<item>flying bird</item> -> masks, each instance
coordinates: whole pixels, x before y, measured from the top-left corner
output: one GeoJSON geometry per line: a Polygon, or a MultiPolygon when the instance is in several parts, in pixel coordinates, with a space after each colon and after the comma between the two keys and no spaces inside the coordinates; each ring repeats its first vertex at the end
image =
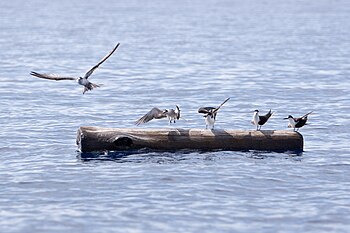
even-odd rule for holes
{"type": "Polygon", "coordinates": [[[259,114],[259,110],[255,110],[253,115],[253,119],[252,119],[251,123],[257,127],[256,130],[261,130],[262,125],[263,125],[267,122],[274,112],[271,111],[271,108],[270,111],[265,115],[260,116],[259,114]]]}
{"type": "Polygon", "coordinates": [[[160,119],[165,118],[167,117],[169,121],[169,124],[177,122],[175,121],[179,119],[180,119],[180,110],[177,104],[176,106],[176,110],[172,109],[166,110],[168,109],[160,110],[159,108],[155,107],[153,108],[147,113],[142,117],[135,122],[136,125],[138,125],[146,123],[154,119],[160,119]]]}
{"type": "Polygon", "coordinates": [[[308,115],[312,113],[312,111],[299,118],[295,118],[291,115],[290,115],[286,118],[283,119],[288,119],[289,121],[288,127],[294,129],[294,131],[297,131],[306,124],[308,116],[308,115]]]}
{"type": "Polygon", "coordinates": [[[230,98],[227,98],[226,100],[217,107],[202,107],[198,109],[198,113],[202,113],[205,115],[202,117],[205,117],[206,128],[207,130],[209,126],[210,129],[214,129],[214,125],[216,120],[216,116],[218,111],[230,98]]]}
{"type": "Polygon", "coordinates": [[[101,59],[98,63],[85,73],[86,74],[82,77],[77,78],[73,77],[65,76],[61,76],[49,74],[45,74],[39,73],[33,71],[29,74],[31,75],[39,78],[53,80],[57,81],[66,80],[76,80],[79,84],[84,86],[83,94],[85,94],[85,92],[93,90],[95,88],[100,87],[100,85],[92,83],[88,80],[88,79],[95,70],[113,54],[116,50],[120,44],[119,42],[106,56],[101,59]]]}

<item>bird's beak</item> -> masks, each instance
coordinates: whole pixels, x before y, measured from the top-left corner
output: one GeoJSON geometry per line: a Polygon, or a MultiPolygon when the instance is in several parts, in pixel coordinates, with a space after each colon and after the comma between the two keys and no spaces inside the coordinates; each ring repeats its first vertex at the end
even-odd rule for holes
{"type": "Polygon", "coordinates": [[[289,118],[283,118],[285,120],[289,118]]]}

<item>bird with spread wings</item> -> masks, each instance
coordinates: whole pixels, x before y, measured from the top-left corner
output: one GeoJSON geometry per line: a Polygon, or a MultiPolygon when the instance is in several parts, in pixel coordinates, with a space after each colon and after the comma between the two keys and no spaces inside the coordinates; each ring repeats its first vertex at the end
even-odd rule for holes
{"type": "Polygon", "coordinates": [[[93,90],[95,88],[100,87],[100,85],[92,83],[88,80],[88,79],[94,71],[112,55],[116,50],[120,44],[119,42],[107,55],[100,60],[97,64],[87,71],[83,77],[76,78],[72,77],[47,74],[38,73],[33,71],[30,73],[31,75],[39,78],[58,81],[65,80],[76,80],[79,84],[84,86],[83,94],[85,94],[85,92],[93,90]]]}
{"type": "Polygon", "coordinates": [[[175,105],[176,109],[168,109],[160,110],[159,108],[155,107],[153,108],[147,113],[142,117],[135,122],[136,125],[138,125],[146,123],[154,119],[160,119],[165,118],[167,117],[169,121],[169,124],[174,123],[178,120],[180,119],[180,109],[178,105],[175,105]]]}
{"type": "Polygon", "coordinates": [[[198,109],[198,113],[200,113],[204,114],[206,126],[206,129],[214,129],[214,125],[216,120],[216,116],[218,111],[230,98],[227,98],[226,100],[217,107],[202,107],[198,109]]]}

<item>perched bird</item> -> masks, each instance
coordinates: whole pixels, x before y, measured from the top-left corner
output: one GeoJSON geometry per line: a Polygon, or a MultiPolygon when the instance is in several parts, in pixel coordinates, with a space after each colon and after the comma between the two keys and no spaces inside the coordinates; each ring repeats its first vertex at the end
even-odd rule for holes
{"type": "Polygon", "coordinates": [[[169,122],[169,124],[173,123],[171,122],[176,123],[176,120],[179,120],[181,115],[180,114],[180,107],[179,109],[178,105],[176,105],[176,109],[175,110],[173,109],[169,109],[166,114],[168,118],[169,122]]]}
{"type": "Polygon", "coordinates": [[[253,115],[253,119],[252,119],[251,123],[257,127],[257,130],[261,130],[262,125],[264,125],[272,115],[274,112],[271,111],[271,108],[270,111],[265,115],[259,116],[259,110],[255,110],[253,115]]]}
{"type": "Polygon", "coordinates": [[[297,129],[297,131],[306,124],[308,116],[308,115],[312,113],[312,111],[299,118],[295,118],[291,115],[290,115],[286,118],[283,119],[288,119],[289,121],[288,127],[291,128],[293,128],[295,132],[295,129],[297,129]]]}
{"type": "Polygon", "coordinates": [[[216,116],[218,111],[230,98],[227,98],[224,102],[217,107],[202,107],[198,109],[198,113],[202,113],[206,115],[204,115],[205,118],[206,128],[207,130],[209,126],[210,129],[214,129],[214,125],[216,120],[216,116]]]}
{"type": "Polygon", "coordinates": [[[175,121],[179,119],[180,119],[180,110],[178,106],[176,104],[176,110],[172,109],[166,110],[168,109],[160,110],[159,108],[155,107],[153,108],[147,113],[142,117],[135,122],[136,125],[138,125],[149,122],[150,121],[153,119],[160,119],[165,118],[167,117],[169,121],[169,124],[177,122],[175,121]]]}
{"type": "Polygon", "coordinates": [[[83,77],[76,78],[72,77],[60,76],[57,75],[43,74],[32,71],[30,74],[33,76],[40,78],[58,81],[65,80],[76,80],[79,84],[84,86],[83,94],[85,94],[85,92],[93,90],[95,88],[100,87],[100,85],[92,83],[88,80],[88,79],[94,71],[96,69],[112,55],[116,50],[120,44],[119,42],[111,51],[94,66],[89,70],[86,73],[83,77]]]}

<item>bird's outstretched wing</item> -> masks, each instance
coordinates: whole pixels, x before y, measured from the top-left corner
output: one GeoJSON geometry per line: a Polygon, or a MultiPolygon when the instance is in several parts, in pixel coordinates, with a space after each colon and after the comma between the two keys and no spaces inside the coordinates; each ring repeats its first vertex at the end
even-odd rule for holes
{"type": "Polygon", "coordinates": [[[181,113],[181,111],[178,105],[176,105],[175,116],[176,114],[176,119],[179,120],[181,116],[180,111],[181,113]]]}
{"type": "Polygon", "coordinates": [[[31,75],[39,78],[53,80],[57,81],[64,80],[76,80],[76,78],[72,77],[66,77],[50,74],[41,74],[33,71],[29,74],[31,75]]]}
{"type": "Polygon", "coordinates": [[[149,122],[150,121],[155,118],[158,119],[167,117],[165,116],[167,115],[163,114],[163,111],[155,107],[147,113],[145,115],[135,122],[136,125],[138,125],[149,122]]]}
{"type": "Polygon", "coordinates": [[[88,71],[86,73],[83,77],[87,79],[94,71],[96,69],[104,62],[113,54],[120,44],[119,42],[113,49],[112,51],[111,51],[104,57],[94,66],[88,71]]]}
{"type": "Polygon", "coordinates": [[[198,113],[208,114],[208,113],[212,112],[215,108],[216,107],[202,107],[198,109],[198,113]]]}
{"type": "Polygon", "coordinates": [[[227,98],[224,102],[219,105],[213,112],[214,113],[218,111],[229,99],[230,101],[230,98],[227,98]]]}
{"type": "Polygon", "coordinates": [[[297,118],[293,118],[295,122],[305,121],[303,120],[307,119],[308,115],[309,115],[314,112],[312,111],[306,114],[301,117],[297,118]]]}
{"type": "Polygon", "coordinates": [[[306,117],[310,114],[314,112],[312,111],[308,113],[301,117],[299,118],[303,118],[302,119],[306,117]]]}

